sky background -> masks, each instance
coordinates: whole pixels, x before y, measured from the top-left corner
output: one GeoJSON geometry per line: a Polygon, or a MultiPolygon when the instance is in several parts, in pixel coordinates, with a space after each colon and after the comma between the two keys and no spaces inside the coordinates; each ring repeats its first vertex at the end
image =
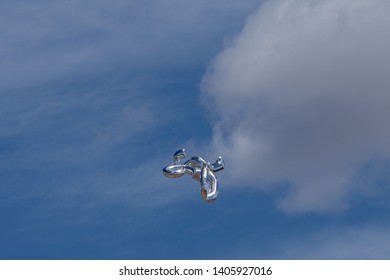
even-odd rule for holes
{"type": "Polygon", "coordinates": [[[178,0],[137,1],[131,0],[37,1],[3,0],[0,7],[0,259],[390,259],[390,27],[390,2],[381,0],[226,0],[200,1],[178,0]],[[217,173],[221,188],[217,201],[206,204],[200,197],[199,184],[188,175],[174,180],[162,176],[162,168],[171,163],[173,153],[184,146],[188,156],[198,155],[213,163],[221,154],[226,162],[226,169],[217,173]]]}

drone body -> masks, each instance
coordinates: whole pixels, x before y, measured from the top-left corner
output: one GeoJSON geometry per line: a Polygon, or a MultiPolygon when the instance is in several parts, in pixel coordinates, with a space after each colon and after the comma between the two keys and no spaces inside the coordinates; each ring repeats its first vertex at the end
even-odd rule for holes
{"type": "Polygon", "coordinates": [[[186,158],[185,149],[181,149],[176,152],[173,157],[173,164],[167,166],[163,169],[163,173],[166,177],[173,178],[177,178],[182,176],[186,174],[192,175],[192,178],[200,182],[200,187],[202,198],[207,202],[211,202],[216,200],[218,193],[219,185],[216,177],[214,173],[224,169],[224,161],[220,156],[215,163],[211,164],[207,162],[202,158],[198,156],[194,156],[189,160],[184,163],[181,163],[181,159],[186,158]]]}

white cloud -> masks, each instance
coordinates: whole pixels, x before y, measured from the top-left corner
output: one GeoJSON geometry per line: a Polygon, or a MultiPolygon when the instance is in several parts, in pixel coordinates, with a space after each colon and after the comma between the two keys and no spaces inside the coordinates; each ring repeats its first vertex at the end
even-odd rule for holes
{"type": "Polygon", "coordinates": [[[249,17],[245,27],[230,46],[216,57],[203,81],[204,101],[211,105],[215,114],[214,135],[214,146],[228,159],[231,185],[249,184],[264,188],[282,182],[291,186],[288,193],[278,206],[290,212],[339,210],[348,207],[347,198],[357,190],[350,182],[365,162],[377,157],[386,158],[390,156],[390,131],[388,123],[390,119],[390,80],[388,76],[390,69],[390,20],[389,16],[390,2],[378,0],[276,0],[265,2],[258,12],[249,17]]]}

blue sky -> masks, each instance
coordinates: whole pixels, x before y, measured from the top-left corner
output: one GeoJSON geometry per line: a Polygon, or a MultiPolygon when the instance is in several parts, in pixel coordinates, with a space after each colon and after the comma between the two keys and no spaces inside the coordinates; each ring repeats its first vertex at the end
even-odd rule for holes
{"type": "Polygon", "coordinates": [[[390,83],[387,78],[390,67],[389,3],[382,1],[344,0],[202,1],[173,0],[161,1],[87,1],[3,1],[0,5],[0,153],[0,259],[388,259],[390,255],[390,188],[390,132],[388,122],[390,118],[390,83]],[[199,155],[212,162],[221,154],[227,167],[217,175],[222,186],[217,202],[206,204],[200,197],[198,183],[188,176],[172,180],[162,175],[161,169],[171,162],[172,153],[185,146],[189,156],[199,155]]]}

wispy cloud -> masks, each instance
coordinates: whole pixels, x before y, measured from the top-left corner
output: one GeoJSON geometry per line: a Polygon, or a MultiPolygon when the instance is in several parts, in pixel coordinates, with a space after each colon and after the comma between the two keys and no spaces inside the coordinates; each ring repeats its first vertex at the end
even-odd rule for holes
{"type": "Polygon", "coordinates": [[[360,226],[330,228],[307,237],[306,241],[300,240],[289,240],[289,244],[285,244],[280,257],[288,259],[388,259],[390,255],[389,235],[390,231],[387,226],[378,226],[362,225],[360,226]]]}
{"type": "Polygon", "coordinates": [[[211,32],[203,32],[210,29],[220,34],[226,27],[221,20],[228,17],[232,22],[241,15],[246,13],[259,1],[255,0],[249,1],[244,5],[239,5],[233,1],[158,1],[109,1],[105,0],[89,1],[54,1],[40,0],[33,3],[26,3],[22,1],[2,1],[0,15],[0,30],[2,34],[2,42],[0,48],[0,82],[2,90],[26,88],[43,84],[88,79],[100,74],[106,74],[125,69],[130,73],[155,70],[192,67],[210,51],[205,41],[210,42],[218,38],[211,32]],[[197,45],[197,52],[192,51],[197,45]]]}
{"type": "Polygon", "coordinates": [[[249,18],[245,27],[230,46],[217,56],[203,82],[205,100],[211,104],[215,113],[214,134],[215,147],[225,153],[232,166],[231,182],[235,185],[242,181],[265,189],[277,182],[291,187],[278,206],[289,212],[320,211],[334,211],[348,207],[348,197],[358,191],[351,180],[369,160],[388,158],[390,154],[390,132],[388,128],[390,96],[390,83],[388,77],[390,66],[390,39],[389,35],[390,21],[388,15],[390,4],[384,1],[338,0],[320,1],[308,0],[300,1],[279,0],[265,2],[258,11],[249,18]]]}
{"type": "Polygon", "coordinates": [[[262,238],[261,233],[256,232],[240,238],[239,242],[230,248],[225,253],[226,258],[245,259],[274,259],[329,260],[341,260],[345,259],[358,260],[367,260],[388,259],[390,255],[389,235],[390,231],[389,226],[385,223],[379,225],[374,223],[368,223],[364,222],[358,224],[346,226],[338,226],[331,223],[324,228],[316,229],[299,230],[299,234],[293,231],[284,234],[277,231],[276,236],[280,237],[270,245],[262,238]]]}

